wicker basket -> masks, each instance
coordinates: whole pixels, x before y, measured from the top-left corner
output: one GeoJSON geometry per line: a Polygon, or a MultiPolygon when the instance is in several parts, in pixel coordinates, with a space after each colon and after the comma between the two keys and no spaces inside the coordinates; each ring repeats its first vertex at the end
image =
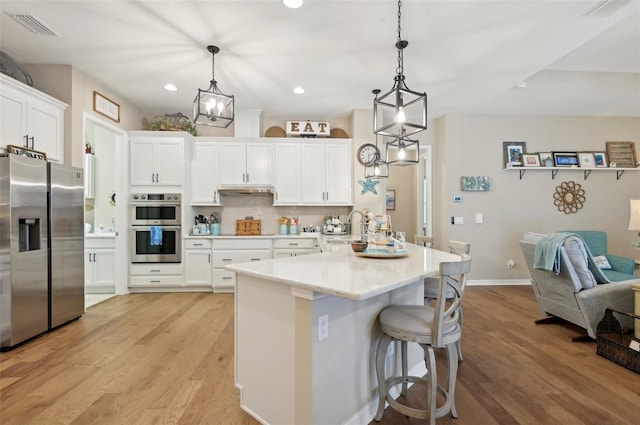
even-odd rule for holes
{"type": "Polygon", "coordinates": [[[640,320],[640,316],[608,308],[606,308],[604,317],[598,325],[596,334],[597,354],[619,364],[624,367],[640,374],[640,352],[634,350],[629,347],[630,342],[635,339],[632,335],[623,333],[621,325],[615,317],[613,313],[620,314],[640,320]]]}

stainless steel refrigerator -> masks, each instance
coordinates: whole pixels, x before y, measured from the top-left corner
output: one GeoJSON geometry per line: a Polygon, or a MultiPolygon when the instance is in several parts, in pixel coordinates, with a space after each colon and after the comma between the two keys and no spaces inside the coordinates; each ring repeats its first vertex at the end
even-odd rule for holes
{"type": "Polygon", "coordinates": [[[77,199],[77,186],[82,200],[83,186],[82,170],[22,156],[11,154],[0,158],[0,349],[10,348],[55,326],[78,317],[84,313],[84,277],[83,203],[77,199]]]}

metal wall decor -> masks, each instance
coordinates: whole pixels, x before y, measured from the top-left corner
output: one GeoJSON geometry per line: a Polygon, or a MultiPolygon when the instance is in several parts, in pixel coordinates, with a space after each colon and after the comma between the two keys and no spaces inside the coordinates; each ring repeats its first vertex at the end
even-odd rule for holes
{"type": "Polygon", "coordinates": [[[490,190],[490,181],[488,176],[462,176],[460,179],[460,188],[462,191],[473,192],[485,192],[490,190]]]}
{"type": "Polygon", "coordinates": [[[554,204],[558,209],[558,210],[567,214],[575,213],[582,208],[585,201],[586,201],[585,190],[581,188],[581,185],[572,181],[564,182],[557,186],[553,194],[554,204]]]}

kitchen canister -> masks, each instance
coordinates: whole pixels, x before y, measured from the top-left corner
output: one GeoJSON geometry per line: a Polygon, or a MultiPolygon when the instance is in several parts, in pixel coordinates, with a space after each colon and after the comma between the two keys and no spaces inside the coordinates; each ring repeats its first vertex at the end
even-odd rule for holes
{"type": "Polygon", "coordinates": [[[204,235],[209,234],[209,229],[206,223],[201,223],[197,226],[199,226],[199,233],[200,235],[204,235]]]}
{"type": "Polygon", "coordinates": [[[288,228],[287,224],[280,224],[280,228],[279,233],[282,235],[286,235],[288,232],[288,228]]]}
{"type": "Polygon", "coordinates": [[[220,235],[221,231],[221,224],[219,223],[211,223],[210,225],[210,229],[211,235],[217,236],[220,235]]]}
{"type": "Polygon", "coordinates": [[[296,224],[291,224],[289,227],[289,234],[294,235],[298,233],[298,228],[296,224]]]}

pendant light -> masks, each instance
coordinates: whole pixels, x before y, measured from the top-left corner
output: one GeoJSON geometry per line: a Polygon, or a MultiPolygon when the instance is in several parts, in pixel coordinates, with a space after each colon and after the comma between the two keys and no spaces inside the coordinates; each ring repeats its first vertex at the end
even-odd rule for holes
{"type": "Polygon", "coordinates": [[[408,41],[401,39],[401,10],[402,2],[398,0],[398,14],[397,41],[395,45],[397,49],[397,65],[393,88],[388,92],[374,100],[374,133],[379,135],[400,138],[425,130],[427,126],[426,120],[427,114],[427,93],[421,93],[410,90],[405,83],[405,77],[403,73],[403,51],[408,45],[408,41]]]}
{"type": "Polygon", "coordinates": [[[207,50],[212,54],[212,77],[209,88],[206,90],[198,89],[198,93],[194,101],[193,122],[197,125],[204,125],[216,127],[226,128],[234,121],[234,96],[225,94],[218,88],[215,78],[215,54],[219,53],[220,49],[216,46],[207,46],[207,50]]]}
{"type": "Polygon", "coordinates": [[[406,166],[418,164],[420,161],[420,151],[419,140],[415,140],[405,136],[405,137],[396,138],[386,144],[386,156],[385,154],[386,161],[389,166],[406,166]]]}
{"type": "MultiPolygon", "coordinates": [[[[372,160],[364,164],[364,177],[372,179],[383,179],[389,177],[389,170],[388,165],[385,161],[381,159],[380,155],[380,151],[378,145],[378,136],[376,133],[376,140],[375,144],[377,149],[373,156],[372,160]]],[[[371,92],[377,97],[381,90],[375,89],[371,92]]]]}

